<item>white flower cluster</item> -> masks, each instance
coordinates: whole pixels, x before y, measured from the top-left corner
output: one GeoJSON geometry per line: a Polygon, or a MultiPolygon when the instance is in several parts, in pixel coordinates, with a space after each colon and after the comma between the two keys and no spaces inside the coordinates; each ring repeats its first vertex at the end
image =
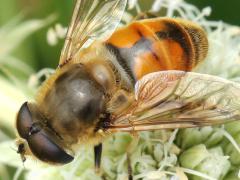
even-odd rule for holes
{"type": "Polygon", "coordinates": [[[47,41],[49,45],[54,46],[57,44],[59,39],[61,39],[65,38],[65,36],[67,32],[67,28],[62,26],[61,24],[57,23],[55,26],[55,27],[50,28],[47,33],[47,41]]]}

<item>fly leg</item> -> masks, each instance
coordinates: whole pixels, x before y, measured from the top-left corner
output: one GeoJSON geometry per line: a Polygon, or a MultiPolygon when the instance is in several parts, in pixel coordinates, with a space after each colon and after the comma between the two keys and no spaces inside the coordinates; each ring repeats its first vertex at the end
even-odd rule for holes
{"type": "Polygon", "coordinates": [[[128,180],[133,180],[133,177],[132,172],[133,174],[132,170],[131,163],[130,155],[131,154],[127,153],[127,158],[128,172],[128,180]]]}
{"type": "Polygon", "coordinates": [[[133,172],[134,174],[132,167],[131,158],[131,154],[133,154],[137,147],[139,143],[140,138],[139,137],[137,133],[133,133],[135,134],[132,134],[133,138],[131,142],[128,146],[126,150],[127,160],[128,180],[133,180],[133,172]]]}
{"type": "Polygon", "coordinates": [[[94,166],[95,164],[95,169],[96,173],[99,173],[100,171],[101,162],[102,150],[102,143],[99,144],[95,146],[94,147],[94,164],[95,162],[94,166]]]}

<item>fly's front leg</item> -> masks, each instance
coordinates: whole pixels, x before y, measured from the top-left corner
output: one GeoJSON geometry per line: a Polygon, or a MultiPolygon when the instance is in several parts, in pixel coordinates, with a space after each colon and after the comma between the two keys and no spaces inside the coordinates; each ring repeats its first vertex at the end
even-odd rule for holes
{"type": "Polygon", "coordinates": [[[94,147],[94,160],[95,172],[98,173],[100,172],[101,161],[102,151],[102,143],[99,144],[95,146],[94,147]]]}

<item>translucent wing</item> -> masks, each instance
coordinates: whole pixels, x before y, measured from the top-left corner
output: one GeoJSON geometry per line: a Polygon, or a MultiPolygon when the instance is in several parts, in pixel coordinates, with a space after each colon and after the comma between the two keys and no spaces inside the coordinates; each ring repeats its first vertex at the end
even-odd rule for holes
{"type": "Polygon", "coordinates": [[[126,4],[127,0],[77,0],[70,25],[68,30],[67,35],[64,46],[62,50],[59,65],[60,66],[72,59],[72,58],[82,47],[87,45],[85,44],[90,44],[93,40],[97,40],[99,39],[103,40],[111,35],[118,25],[120,21],[124,11],[126,4]]]}
{"type": "Polygon", "coordinates": [[[111,118],[111,123],[105,128],[111,131],[130,131],[137,130],[135,131],[162,129],[173,128],[197,127],[218,124],[240,119],[240,85],[236,83],[214,76],[190,72],[176,71],[163,71],[146,75],[142,79],[138,81],[135,87],[135,102],[124,112],[111,118]]]}

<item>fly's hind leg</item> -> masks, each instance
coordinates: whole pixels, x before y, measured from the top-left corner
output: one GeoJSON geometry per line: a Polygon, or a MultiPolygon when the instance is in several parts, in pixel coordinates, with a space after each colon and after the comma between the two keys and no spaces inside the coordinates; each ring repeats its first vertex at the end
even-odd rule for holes
{"type": "Polygon", "coordinates": [[[128,178],[128,180],[133,180],[133,173],[134,173],[132,168],[131,157],[131,153],[132,155],[135,151],[139,143],[140,138],[139,138],[138,134],[132,134],[133,138],[131,142],[128,146],[126,150],[127,158],[128,178]]]}

